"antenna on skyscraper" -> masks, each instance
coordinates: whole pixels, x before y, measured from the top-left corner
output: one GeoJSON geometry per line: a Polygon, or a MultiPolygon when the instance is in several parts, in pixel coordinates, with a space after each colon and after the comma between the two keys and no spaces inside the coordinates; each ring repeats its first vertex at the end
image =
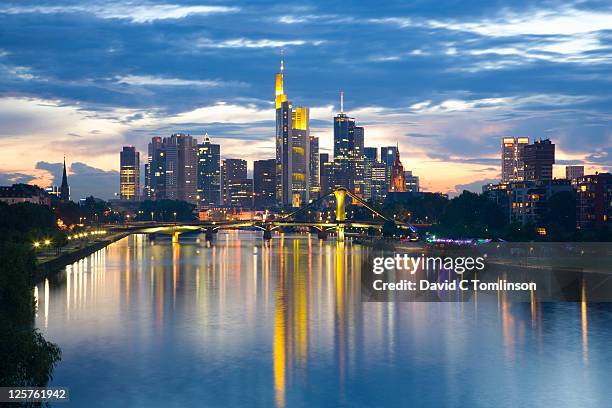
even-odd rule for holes
{"type": "Polygon", "coordinates": [[[344,93],[341,89],[340,94],[340,113],[344,113],[344,93]]]}
{"type": "Polygon", "coordinates": [[[281,48],[280,53],[281,60],[280,63],[280,71],[283,72],[284,70],[284,49],[281,48]]]}

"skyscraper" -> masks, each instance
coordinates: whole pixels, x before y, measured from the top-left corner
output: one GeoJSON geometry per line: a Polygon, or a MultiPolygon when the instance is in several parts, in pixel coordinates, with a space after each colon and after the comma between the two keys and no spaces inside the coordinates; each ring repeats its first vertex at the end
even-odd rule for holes
{"type": "Polygon", "coordinates": [[[391,180],[391,175],[393,164],[397,155],[398,151],[397,146],[389,146],[387,147],[381,147],[381,156],[380,160],[385,164],[386,172],[386,179],[387,189],[388,191],[391,180]]]}
{"type": "Polygon", "coordinates": [[[206,207],[211,206],[217,206],[221,205],[221,172],[220,145],[211,143],[210,138],[206,132],[203,143],[198,144],[198,186],[197,190],[199,198],[199,205],[206,207]]]}
{"type": "Polygon", "coordinates": [[[334,118],[334,181],[335,187],[344,187],[358,195],[363,195],[364,186],[363,185],[364,169],[363,165],[364,131],[362,127],[355,127],[355,119],[348,116],[344,111],[344,95],[341,91],[340,100],[340,112],[334,118]]]}
{"type": "Polygon", "coordinates": [[[60,197],[59,195],[60,200],[65,201],[69,201],[70,199],[70,190],[67,179],[67,175],[65,157],[64,158],[63,165],[63,169],[62,180],[60,188],[60,197]]]}
{"type": "Polygon", "coordinates": [[[310,199],[315,199],[320,197],[321,189],[320,181],[319,158],[319,138],[314,136],[310,136],[310,181],[309,185],[310,189],[310,199]]]}
{"type": "Polygon", "coordinates": [[[226,159],[222,161],[221,183],[223,198],[223,205],[231,207],[252,208],[253,202],[253,180],[247,178],[247,164],[245,160],[239,159],[226,159]]]}
{"type": "Polygon", "coordinates": [[[504,137],[502,140],[501,149],[502,171],[502,183],[507,183],[525,180],[524,167],[525,169],[524,158],[524,152],[525,148],[529,143],[529,137],[504,137]]]}
{"type": "Polygon", "coordinates": [[[140,167],[139,152],[136,151],[134,146],[124,146],[120,154],[120,198],[123,200],[128,200],[132,201],[140,199],[140,167]]]}
{"type": "Polygon", "coordinates": [[[275,141],[276,145],[276,200],[282,206],[289,206],[298,207],[309,201],[310,168],[309,162],[310,158],[309,110],[305,107],[296,107],[294,112],[292,105],[288,100],[284,90],[284,61],[281,57],[280,71],[276,74],[275,89],[276,123],[275,141]]]}
{"type": "Polygon", "coordinates": [[[193,203],[197,202],[197,140],[190,135],[174,134],[166,138],[153,137],[149,145],[149,156],[146,168],[148,173],[145,178],[145,193],[149,199],[167,199],[188,201],[193,203]]]}
{"type": "Polygon", "coordinates": [[[272,207],[276,202],[275,192],[276,190],[276,176],[275,172],[276,168],[276,159],[269,159],[267,160],[259,160],[254,162],[253,181],[254,205],[256,209],[262,209],[272,207]]]}
{"type": "Polygon", "coordinates": [[[407,170],[403,173],[405,173],[405,177],[406,189],[407,192],[415,192],[413,193],[419,192],[419,177],[414,175],[413,174],[411,170],[407,170]]]}
{"type": "Polygon", "coordinates": [[[325,196],[331,192],[333,188],[333,162],[329,160],[329,153],[321,153],[319,156],[319,170],[320,180],[321,196],[325,196]]]}
{"type": "Polygon", "coordinates": [[[529,144],[524,147],[524,174],[525,180],[552,180],[553,169],[552,168],[555,161],[555,145],[548,139],[534,141],[534,144],[529,144]]]}

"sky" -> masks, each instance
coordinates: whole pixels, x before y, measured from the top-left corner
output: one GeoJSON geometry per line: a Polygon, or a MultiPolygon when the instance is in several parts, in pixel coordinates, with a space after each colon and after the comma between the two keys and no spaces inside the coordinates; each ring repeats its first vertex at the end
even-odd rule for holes
{"type": "Polygon", "coordinates": [[[118,190],[119,151],[123,145],[136,145],[144,163],[149,138],[183,132],[201,138],[205,131],[221,148],[222,157],[252,160],[274,158],[274,74],[278,71],[280,50],[285,53],[285,90],[293,104],[311,107],[311,134],[319,137],[322,153],[332,148],[332,119],[339,109],[339,90],[345,91],[345,111],[364,127],[366,146],[399,145],[404,167],[420,177],[422,189],[456,194],[464,189],[480,191],[480,185],[500,179],[500,137],[528,135],[531,139],[550,138],[556,145],[555,177],[563,177],[566,164],[584,164],[588,173],[612,169],[612,7],[609,1],[416,1],[352,2],[324,1],[278,2],[256,1],[213,1],[3,0],[0,4],[0,185],[23,181],[44,186],[60,183],[62,160],[66,156],[73,199],[91,194],[111,199],[118,190]]]}

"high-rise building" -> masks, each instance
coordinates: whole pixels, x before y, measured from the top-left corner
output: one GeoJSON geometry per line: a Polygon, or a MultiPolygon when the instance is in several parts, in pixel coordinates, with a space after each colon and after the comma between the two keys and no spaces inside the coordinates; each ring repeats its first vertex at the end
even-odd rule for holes
{"type": "Polygon", "coordinates": [[[580,177],[584,176],[584,166],[570,165],[571,166],[566,166],[566,179],[571,180],[575,180],[580,177]]]}
{"type": "Polygon", "coordinates": [[[140,163],[139,152],[137,152],[134,146],[124,146],[120,154],[120,199],[133,201],[140,199],[140,163]]]}
{"type": "Polygon", "coordinates": [[[319,138],[314,136],[310,136],[310,167],[309,171],[310,179],[309,187],[310,189],[310,199],[315,199],[320,197],[321,189],[320,179],[319,160],[319,138]]]}
{"type": "Polygon", "coordinates": [[[334,184],[333,181],[333,162],[329,160],[329,153],[319,153],[319,170],[320,180],[321,196],[324,196],[330,193],[333,189],[334,184]]]}
{"type": "Polygon", "coordinates": [[[269,159],[267,160],[259,160],[254,162],[253,181],[254,203],[254,207],[257,209],[264,209],[273,206],[276,202],[276,159],[269,159]]]}
{"type": "Polygon", "coordinates": [[[406,192],[412,192],[416,193],[419,192],[419,177],[414,175],[413,175],[411,170],[407,170],[406,169],[405,174],[406,192]]]}
{"type": "Polygon", "coordinates": [[[223,205],[231,207],[252,208],[253,202],[253,180],[247,178],[247,161],[240,159],[226,159],[222,161],[221,184],[223,201],[223,205]]]}
{"type": "Polygon", "coordinates": [[[199,205],[204,207],[217,206],[221,205],[221,172],[220,145],[211,143],[210,138],[206,132],[203,143],[198,144],[198,172],[197,191],[199,199],[199,205]]]}
{"type": "MultiPolygon", "coordinates": [[[[377,148],[373,147],[364,147],[364,188],[364,199],[368,200],[368,201],[372,200],[373,180],[373,173],[374,167],[378,164],[383,164],[378,162],[377,148]]],[[[384,173],[383,175],[383,182],[384,180],[384,173]]]]}
{"type": "Polygon", "coordinates": [[[367,161],[374,162],[378,161],[378,149],[375,147],[364,147],[364,159],[367,161]]]}
{"type": "Polygon", "coordinates": [[[197,140],[189,135],[179,134],[174,134],[166,138],[153,137],[149,145],[149,150],[148,162],[146,167],[147,173],[145,177],[145,195],[151,199],[163,199],[182,200],[195,203],[197,199],[197,140]]]}
{"type": "Polygon", "coordinates": [[[60,188],[60,197],[59,195],[60,200],[65,201],[70,201],[70,190],[67,179],[66,162],[64,156],[63,169],[62,180],[60,188]]]}
{"type": "Polygon", "coordinates": [[[308,203],[310,194],[310,145],[309,112],[309,108],[297,106],[292,113],[291,146],[291,159],[290,163],[291,173],[291,203],[292,207],[300,207],[308,203]]]}
{"type": "Polygon", "coordinates": [[[525,180],[524,169],[524,149],[529,143],[529,137],[504,137],[502,140],[501,147],[502,183],[507,183],[525,180]]]}
{"type": "Polygon", "coordinates": [[[388,191],[391,179],[392,168],[396,158],[398,150],[397,146],[389,146],[385,147],[381,147],[381,154],[380,161],[385,164],[386,172],[386,177],[387,189],[388,191]]]}
{"type": "Polygon", "coordinates": [[[310,168],[310,148],[309,109],[305,107],[296,107],[294,112],[291,102],[287,98],[284,89],[284,61],[281,57],[280,71],[276,75],[275,90],[276,124],[276,193],[277,202],[282,206],[289,206],[298,207],[308,202],[309,198],[310,168]]]}
{"type": "Polygon", "coordinates": [[[375,161],[369,165],[368,173],[366,179],[366,186],[368,186],[368,195],[367,199],[373,202],[378,202],[384,200],[387,192],[386,171],[386,167],[384,163],[379,161],[375,161]]]}
{"type": "Polygon", "coordinates": [[[548,139],[535,141],[533,144],[529,144],[524,147],[524,174],[525,180],[552,180],[553,170],[553,165],[555,162],[555,145],[548,139]]]}
{"type": "Polygon", "coordinates": [[[391,177],[388,191],[393,193],[402,192],[406,192],[406,185],[404,169],[402,164],[400,160],[399,147],[396,150],[396,156],[393,165],[391,169],[391,177]]]}
{"type": "Polygon", "coordinates": [[[348,116],[344,111],[344,95],[341,91],[340,112],[334,118],[334,181],[335,187],[344,187],[358,195],[363,196],[364,192],[364,159],[363,155],[364,145],[364,128],[355,126],[355,119],[348,116]]]}

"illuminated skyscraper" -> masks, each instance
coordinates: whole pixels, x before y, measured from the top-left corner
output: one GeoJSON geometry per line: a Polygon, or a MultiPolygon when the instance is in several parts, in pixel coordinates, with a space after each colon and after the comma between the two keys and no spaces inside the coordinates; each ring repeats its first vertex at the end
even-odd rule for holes
{"type": "Polygon", "coordinates": [[[333,162],[329,160],[329,153],[321,153],[319,156],[319,170],[320,180],[321,196],[327,195],[332,191],[333,187],[333,162]]]}
{"type": "Polygon", "coordinates": [[[501,146],[502,172],[502,183],[507,183],[525,180],[524,167],[524,149],[529,143],[529,137],[503,137],[501,146]]]}
{"type": "Polygon", "coordinates": [[[134,146],[124,146],[120,154],[120,198],[123,200],[139,200],[140,196],[140,167],[139,152],[136,151],[134,146]]]}
{"type": "Polygon", "coordinates": [[[309,197],[310,169],[310,147],[309,110],[305,107],[296,107],[294,112],[291,102],[287,100],[284,88],[284,60],[281,59],[280,71],[276,74],[275,89],[276,123],[276,200],[282,206],[289,206],[298,207],[308,202],[309,197]]]}
{"type": "Polygon", "coordinates": [[[334,118],[334,183],[335,187],[344,187],[358,195],[363,196],[364,185],[364,159],[363,155],[364,143],[364,128],[355,126],[355,119],[348,116],[344,111],[344,95],[341,91],[340,112],[334,118]]]}
{"type": "Polygon", "coordinates": [[[398,152],[396,146],[389,146],[387,147],[381,147],[381,156],[380,160],[385,164],[386,172],[386,181],[387,189],[388,191],[391,180],[392,167],[398,152]]]}
{"type": "Polygon", "coordinates": [[[148,161],[145,167],[145,194],[146,198],[153,200],[165,198],[166,168],[165,152],[162,139],[161,137],[153,137],[148,146],[148,161]]]}
{"type": "Polygon", "coordinates": [[[220,155],[220,145],[211,143],[210,138],[206,132],[203,143],[198,145],[198,188],[199,204],[202,206],[219,206],[221,203],[221,178],[220,155]]]}

